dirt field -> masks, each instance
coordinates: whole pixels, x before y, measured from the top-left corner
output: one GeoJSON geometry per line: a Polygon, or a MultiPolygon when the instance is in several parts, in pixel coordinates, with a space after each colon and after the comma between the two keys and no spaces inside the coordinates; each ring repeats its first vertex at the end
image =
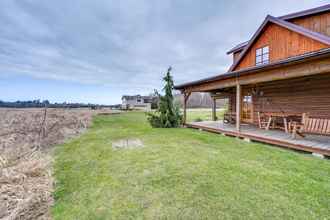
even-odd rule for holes
{"type": "Polygon", "coordinates": [[[51,165],[52,161],[51,152],[51,147],[77,135],[85,131],[91,123],[92,115],[101,113],[106,114],[111,113],[110,110],[101,110],[93,111],[86,109],[0,109],[0,219],[50,219],[49,207],[52,205],[52,196],[53,182],[51,172],[51,165]]]}

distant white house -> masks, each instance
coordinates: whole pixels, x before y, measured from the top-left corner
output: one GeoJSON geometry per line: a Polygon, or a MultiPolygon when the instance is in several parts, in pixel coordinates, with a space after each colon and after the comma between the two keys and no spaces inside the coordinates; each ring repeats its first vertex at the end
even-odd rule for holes
{"type": "Polygon", "coordinates": [[[153,104],[157,104],[158,102],[158,98],[154,96],[147,96],[135,95],[133,96],[126,95],[122,96],[122,109],[132,109],[147,110],[151,110],[153,104]]]}

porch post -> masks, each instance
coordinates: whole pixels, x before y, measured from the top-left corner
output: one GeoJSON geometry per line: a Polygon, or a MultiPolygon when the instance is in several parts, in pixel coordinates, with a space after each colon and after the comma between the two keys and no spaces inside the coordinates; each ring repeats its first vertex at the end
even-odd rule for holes
{"type": "Polygon", "coordinates": [[[184,97],[183,108],[183,124],[186,124],[186,113],[187,101],[191,93],[189,92],[183,92],[184,97]]]}
{"type": "Polygon", "coordinates": [[[236,129],[239,133],[240,131],[240,121],[241,105],[241,85],[238,83],[236,86],[236,129]]]}
{"type": "Polygon", "coordinates": [[[212,97],[212,120],[215,121],[216,121],[216,98],[214,97],[212,97]]]}

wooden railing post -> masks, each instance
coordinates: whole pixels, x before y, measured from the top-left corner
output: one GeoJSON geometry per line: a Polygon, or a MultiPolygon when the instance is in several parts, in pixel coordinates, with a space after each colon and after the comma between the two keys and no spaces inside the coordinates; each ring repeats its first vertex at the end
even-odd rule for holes
{"type": "Polygon", "coordinates": [[[241,85],[238,83],[237,82],[236,89],[236,129],[239,133],[240,131],[240,121],[241,105],[241,85]]]}

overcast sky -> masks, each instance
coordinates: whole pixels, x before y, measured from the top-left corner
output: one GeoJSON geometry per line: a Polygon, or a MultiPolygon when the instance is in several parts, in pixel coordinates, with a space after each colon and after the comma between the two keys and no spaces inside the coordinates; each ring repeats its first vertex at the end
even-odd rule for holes
{"type": "Polygon", "coordinates": [[[236,0],[225,1],[219,0],[82,0],[0,0],[0,100],[9,100],[46,99],[59,102],[66,101],[110,104],[119,103],[122,94],[147,94],[162,87],[161,78],[170,64],[173,68],[172,72],[176,84],[198,79],[226,72],[232,60],[225,53],[236,44],[249,39],[261,23],[267,14],[277,16],[326,4],[326,0],[275,0],[270,1],[260,0],[256,1],[236,0]]]}

